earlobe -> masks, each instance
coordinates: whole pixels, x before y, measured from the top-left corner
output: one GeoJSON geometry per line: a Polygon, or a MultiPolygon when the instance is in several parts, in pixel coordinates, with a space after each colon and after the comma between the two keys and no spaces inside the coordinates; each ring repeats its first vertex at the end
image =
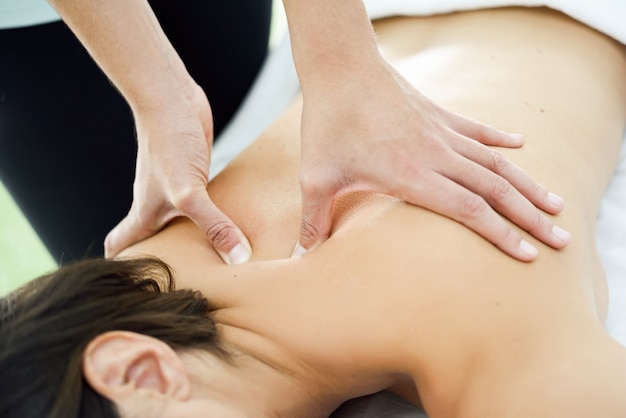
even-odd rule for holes
{"type": "Polygon", "coordinates": [[[83,355],[82,367],[84,377],[93,389],[105,397],[119,404],[124,400],[138,395],[167,397],[185,401],[190,395],[190,382],[184,366],[176,352],[160,340],[137,333],[122,331],[112,331],[100,335],[90,342],[83,355]]]}

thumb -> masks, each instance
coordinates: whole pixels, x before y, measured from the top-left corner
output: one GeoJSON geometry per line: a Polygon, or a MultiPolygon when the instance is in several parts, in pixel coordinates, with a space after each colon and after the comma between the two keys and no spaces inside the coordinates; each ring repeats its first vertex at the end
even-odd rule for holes
{"type": "Polygon", "coordinates": [[[332,211],[334,199],[332,194],[307,191],[303,186],[302,193],[302,216],[299,241],[291,257],[298,257],[309,251],[314,249],[329,237],[332,224],[332,211]]]}
{"type": "Polygon", "coordinates": [[[131,209],[126,217],[115,226],[106,236],[104,245],[106,258],[113,258],[124,249],[133,244],[149,237],[154,233],[155,229],[145,222],[142,222],[136,210],[131,209]]]}
{"type": "Polygon", "coordinates": [[[248,261],[252,254],[251,245],[243,233],[211,200],[206,191],[202,191],[189,195],[179,203],[178,208],[183,214],[191,219],[205,234],[215,249],[226,264],[242,264],[248,261]]]}

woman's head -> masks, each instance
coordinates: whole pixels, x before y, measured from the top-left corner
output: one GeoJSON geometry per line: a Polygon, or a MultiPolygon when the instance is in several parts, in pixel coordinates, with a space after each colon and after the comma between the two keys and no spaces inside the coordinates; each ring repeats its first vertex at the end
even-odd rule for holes
{"type": "Polygon", "coordinates": [[[99,259],[82,261],[68,265],[49,275],[38,278],[0,300],[0,394],[0,417],[118,417],[114,404],[90,387],[83,375],[83,355],[88,346],[98,337],[117,331],[125,331],[161,341],[174,350],[191,349],[204,349],[220,356],[226,355],[219,344],[215,325],[209,315],[208,302],[199,293],[187,290],[175,290],[170,268],[160,261],[148,258],[120,261],[99,259]]]}

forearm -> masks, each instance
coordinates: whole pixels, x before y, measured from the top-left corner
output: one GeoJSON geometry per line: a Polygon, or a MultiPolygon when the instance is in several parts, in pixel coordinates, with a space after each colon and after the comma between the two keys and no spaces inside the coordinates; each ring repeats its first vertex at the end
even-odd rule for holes
{"type": "Polygon", "coordinates": [[[101,68],[120,91],[135,112],[144,109],[160,109],[173,102],[177,98],[192,94],[193,81],[187,72],[181,60],[168,40],[146,0],[108,0],[104,2],[97,0],[49,0],[101,68]]]}
{"type": "Polygon", "coordinates": [[[356,71],[365,70],[377,61],[378,53],[375,36],[364,6],[362,0],[318,0],[314,1],[300,0],[283,0],[288,21],[292,44],[294,59],[305,96],[308,89],[321,84],[331,85],[345,76],[354,75],[356,71]]]}

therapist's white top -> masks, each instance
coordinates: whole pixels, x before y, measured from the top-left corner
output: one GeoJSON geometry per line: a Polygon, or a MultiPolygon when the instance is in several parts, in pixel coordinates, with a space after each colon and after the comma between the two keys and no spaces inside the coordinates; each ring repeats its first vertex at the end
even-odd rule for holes
{"type": "MultiPolygon", "coordinates": [[[[546,6],[562,12],[626,44],[626,0],[518,0],[514,1],[494,0],[363,0],[372,19],[394,15],[428,15],[481,8],[511,6],[546,6]]],[[[61,19],[46,0],[0,0],[0,29],[20,27],[51,22],[61,19]]]]}
{"type": "Polygon", "coordinates": [[[0,0],[0,29],[5,29],[29,26],[61,20],[59,16],[46,0],[0,0]]]}

